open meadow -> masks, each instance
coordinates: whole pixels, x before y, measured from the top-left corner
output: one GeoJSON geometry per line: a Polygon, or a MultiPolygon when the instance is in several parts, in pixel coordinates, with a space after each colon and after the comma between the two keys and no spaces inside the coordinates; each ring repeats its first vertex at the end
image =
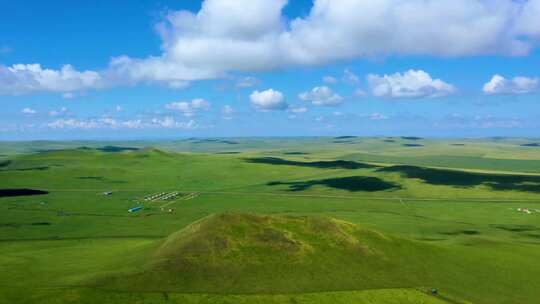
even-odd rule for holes
{"type": "Polygon", "coordinates": [[[0,142],[0,303],[370,303],[540,303],[540,149],[535,140],[506,138],[440,140],[411,137],[379,138],[345,136],[312,138],[194,138],[175,141],[75,142],[0,142]]]}

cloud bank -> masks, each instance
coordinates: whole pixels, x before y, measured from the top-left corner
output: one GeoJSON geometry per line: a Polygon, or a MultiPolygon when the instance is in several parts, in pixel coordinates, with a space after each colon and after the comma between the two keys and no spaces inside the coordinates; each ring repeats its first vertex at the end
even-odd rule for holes
{"type": "Polygon", "coordinates": [[[306,16],[289,20],[282,14],[287,0],[205,0],[198,12],[184,11],[170,11],[157,27],[162,43],[161,55],[144,58],[133,58],[127,55],[113,58],[105,69],[93,71],[79,71],[67,64],[58,70],[42,68],[39,64],[19,64],[11,66],[0,66],[0,94],[23,94],[43,91],[66,92],[120,85],[130,85],[142,83],[160,84],[175,88],[185,87],[192,81],[221,78],[233,71],[243,72],[269,70],[297,65],[318,65],[341,60],[390,56],[424,55],[449,57],[485,55],[489,54],[526,55],[540,42],[540,0],[517,1],[509,0],[390,0],[368,1],[346,0],[314,0],[312,8],[306,16]]]}

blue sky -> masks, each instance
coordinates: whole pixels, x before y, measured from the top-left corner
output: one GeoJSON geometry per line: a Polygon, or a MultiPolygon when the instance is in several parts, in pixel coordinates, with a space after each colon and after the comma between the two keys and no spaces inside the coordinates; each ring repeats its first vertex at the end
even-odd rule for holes
{"type": "Polygon", "coordinates": [[[540,126],[539,80],[540,74],[540,0],[519,1],[445,0],[392,0],[370,1],[339,0],[291,1],[280,0],[132,1],[22,1],[0,1],[0,140],[47,139],[121,139],[223,136],[406,135],[443,137],[521,136],[536,137],[540,126]]]}

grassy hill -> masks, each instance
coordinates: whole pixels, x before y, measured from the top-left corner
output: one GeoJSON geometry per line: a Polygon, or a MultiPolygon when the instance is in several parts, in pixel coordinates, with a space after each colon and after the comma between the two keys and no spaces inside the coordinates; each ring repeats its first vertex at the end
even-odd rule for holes
{"type": "Polygon", "coordinates": [[[253,293],[257,294],[280,293],[295,293],[423,286],[429,282],[427,259],[440,255],[440,249],[420,243],[387,236],[373,230],[364,229],[357,225],[326,217],[306,217],[271,215],[237,214],[228,213],[206,217],[171,235],[146,260],[145,270],[139,273],[107,279],[99,283],[102,288],[154,291],[221,293],[253,293]]]}

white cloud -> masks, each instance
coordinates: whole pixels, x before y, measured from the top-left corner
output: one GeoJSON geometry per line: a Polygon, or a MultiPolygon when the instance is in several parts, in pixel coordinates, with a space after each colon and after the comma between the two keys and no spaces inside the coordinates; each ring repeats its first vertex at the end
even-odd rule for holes
{"type": "Polygon", "coordinates": [[[227,120],[231,120],[233,117],[234,112],[235,114],[235,110],[229,105],[224,105],[221,110],[222,118],[227,120]]]}
{"type": "Polygon", "coordinates": [[[23,109],[22,108],[21,113],[29,115],[33,115],[37,113],[37,111],[31,108],[27,108],[29,107],[23,109]]]}
{"type": "Polygon", "coordinates": [[[531,37],[538,40],[540,39],[540,1],[532,0],[533,1],[528,1],[524,4],[522,9],[521,14],[516,20],[517,32],[525,36],[531,37]]]}
{"type": "Polygon", "coordinates": [[[523,55],[528,53],[540,42],[540,0],[517,1],[513,0],[486,1],[482,0],[391,0],[369,1],[347,0],[315,0],[309,14],[289,21],[282,11],[288,0],[204,0],[198,12],[194,13],[186,10],[169,12],[157,28],[162,40],[162,54],[143,58],[132,58],[126,55],[113,58],[108,67],[100,71],[78,71],[67,64],[59,70],[44,69],[37,65],[26,65],[0,66],[0,94],[18,94],[46,91],[68,92],[117,85],[129,85],[143,83],[162,84],[175,88],[185,87],[191,81],[221,78],[233,71],[245,72],[275,69],[297,65],[316,65],[342,60],[391,56],[423,55],[436,56],[473,56],[491,54],[523,55]],[[357,17],[360,11],[363,18],[357,17]]]}
{"type": "Polygon", "coordinates": [[[284,110],[288,108],[288,104],[284,101],[284,97],[282,93],[278,91],[271,89],[260,92],[256,90],[250,96],[250,100],[253,106],[258,110],[264,111],[273,110],[284,110]]]}
{"type": "Polygon", "coordinates": [[[440,97],[449,95],[455,92],[455,88],[451,85],[439,79],[432,79],[429,74],[421,70],[410,70],[404,73],[398,73],[382,76],[371,74],[367,76],[368,83],[372,94],[379,97],[398,98],[412,98],[435,97],[440,97]]]}
{"type": "Polygon", "coordinates": [[[47,127],[53,129],[87,129],[85,130],[94,129],[147,129],[156,128],[179,129],[195,129],[197,126],[194,120],[184,121],[176,121],[172,116],[167,116],[162,118],[153,118],[150,120],[119,120],[107,117],[96,119],[76,119],[72,118],[68,119],[58,119],[46,124],[47,127]]]}
{"type": "Polygon", "coordinates": [[[507,79],[502,76],[498,75],[494,75],[490,81],[484,85],[483,90],[485,94],[493,95],[500,94],[525,94],[532,93],[538,90],[539,84],[539,78],[515,77],[511,79],[507,79]]]}
{"type": "Polygon", "coordinates": [[[181,122],[177,121],[172,117],[168,116],[161,119],[160,118],[156,118],[152,119],[150,127],[155,127],[172,128],[187,129],[192,129],[196,127],[195,121],[194,120],[190,120],[186,122],[181,122]]]}
{"type": "Polygon", "coordinates": [[[68,99],[74,99],[76,97],[73,92],[67,92],[62,94],[62,98],[70,100],[68,99]]]}
{"type": "Polygon", "coordinates": [[[318,87],[314,87],[311,91],[300,93],[299,96],[300,100],[308,101],[315,105],[329,106],[333,106],[337,105],[341,103],[343,99],[339,94],[333,92],[329,87],[325,86],[320,86],[318,87]]]}
{"type": "Polygon", "coordinates": [[[438,128],[453,129],[461,128],[478,129],[478,128],[485,129],[508,129],[521,128],[527,126],[531,127],[530,123],[519,117],[498,117],[490,115],[467,115],[456,113],[445,116],[441,121],[434,122],[434,126],[438,128]]]}
{"type": "Polygon", "coordinates": [[[229,105],[224,105],[226,106],[223,106],[222,110],[222,114],[229,115],[230,115],[234,113],[234,109],[229,105]]]}
{"type": "Polygon", "coordinates": [[[172,89],[176,89],[181,90],[179,89],[184,89],[190,86],[190,82],[189,81],[175,80],[170,80],[172,81],[168,81],[167,86],[172,89]]]}
{"type": "Polygon", "coordinates": [[[301,107],[291,106],[288,110],[289,112],[297,114],[305,113],[309,110],[305,107],[301,107]]]}
{"type": "Polygon", "coordinates": [[[211,106],[210,102],[200,98],[196,98],[198,99],[194,99],[190,102],[183,101],[179,102],[173,102],[165,105],[166,110],[167,109],[173,110],[181,112],[184,116],[189,117],[195,116],[199,112],[204,111],[208,111],[211,106]]]}
{"type": "Polygon", "coordinates": [[[371,120],[384,120],[388,119],[388,116],[384,115],[380,113],[373,113],[368,116],[368,118],[371,120]]]}
{"type": "Polygon", "coordinates": [[[53,110],[49,111],[48,115],[52,117],[63,115],[67,113],[68,111],[69,110],[65,107],[61,107],[61,108],[57,110],[53,110]]]}
{"type": "Polygon", "coordinates": [[[235,86],[238,88],[248,88],[256,86],[260,84],[260,80],[254,77],[250,76],[245,76],[247,77],[242,77],[238,79],[237,80],[235,86]]]}
{"type": "Polygon", "coordinates": [[[358,84],[360,80],[358,76],[354,73],[348,69],[345,69],[344,71],[343,80],[344,82],[349,84],[354,85],[358,84]]]}
{"type": "Polygon", "coordinates": [[[117,112],[122,112],[123,110],[123,109],[120,105],[116,105],[115,110],[117,112]]]}
{"type": "MultiPolygon", "coordinates": [[[[220,0],[205,0],[199,12],[171,11],[159,26],[165,52],[161,56],[130,63],[131,66],[155,66],[160,62],[169,62],[166,66],[178,70],[175,77],[183,77],[187,80],[195,80],[201,77],[218,77],[228,71],[252,71],[272,69],[292,65],[319,64],[338,60],[390,55],[415,55],[460,56],[488,54],[525,54],[535,43],[521,38],[524,32],[512,26],[521,16],[524,4],[518,1],[504,0],[489,3],[479,0],[384,0],[375,2],[347,0],[336,1],[324,0],[315,0],[312,9],[306,17],[293,19],[287,24],[281,11],[288,1],[242,0],[232,1],[220,0]],[[362,12],[363,18],[358,18],[357,12],[362,12]]],[[[156,69],[140,68],[152,74],[156,69]]]]}
{"type": "Polygon", "coordinates": [[[121,125],[129,129],[143,129],[146,125],[141,119],[138,119],[134,120],[129,120],[123,121],[121,125]]]}
{"type": "Polygon", "coordinates": [[[330,76],[324,76],[323,78],[323,82],[329,84],[333,84],[337,83],[338,80],[334,77],[330,76]]]}
{"type": "Polygon", "coordinates": [[[46,125],[50,128],[57,129],[71,128],[69,129],[94,129],[99,128],[101,124],[98,121],[94,120],[81,120],[75,119],[71,118],[73,119],[59,119],[49,123],[46,125]]]}
{"type": "Polygon", "coordinates": [[[15,95],[20,94],[46,91],[63,92],[82,90],[90,88],[97,88],[101,86],[101,77],[97,72],[91,71],[77,71],[70,65],[64,65],[60,70],[44,69],[38,64],[16,64],[8,67],[0,65],[0,94],[11,94],[15,95]]]}

